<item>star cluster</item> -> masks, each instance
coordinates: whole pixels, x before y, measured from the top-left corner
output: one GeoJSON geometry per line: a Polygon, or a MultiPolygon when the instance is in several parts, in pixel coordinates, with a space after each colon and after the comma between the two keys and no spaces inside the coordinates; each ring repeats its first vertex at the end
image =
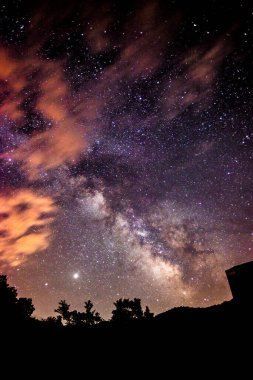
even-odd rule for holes
{"type": "Polygon", "coordinates": [[[19,294],[33,298],[38,317],[51,315],[60,298],[65,299],[74,307],[81,308],[85,299],[91,299],[104,317],[109,317],[113,301],[121,297],[139,297],[156,313],[178,305],[207,306],[231,298],[224,271],[230,266],[252,259],[253,214],[252,207],[253,172],[252,124],[253,8],[250,2],[212,1],[200,4],[196,1],[114,1],[30,2],[21,0],[1,2],[0,11],[0,268],[18,288],[19,294]]]}

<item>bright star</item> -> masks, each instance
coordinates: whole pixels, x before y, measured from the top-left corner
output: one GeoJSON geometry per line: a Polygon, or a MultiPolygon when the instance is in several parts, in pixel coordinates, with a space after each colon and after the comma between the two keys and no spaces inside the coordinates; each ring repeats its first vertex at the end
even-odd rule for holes
{"type": "Polygon", "coordinates": [[[79,272],[78,274],[77,272],[73,274],[73,278],[76,279],[80,278],[79,277],[79,272]]]}

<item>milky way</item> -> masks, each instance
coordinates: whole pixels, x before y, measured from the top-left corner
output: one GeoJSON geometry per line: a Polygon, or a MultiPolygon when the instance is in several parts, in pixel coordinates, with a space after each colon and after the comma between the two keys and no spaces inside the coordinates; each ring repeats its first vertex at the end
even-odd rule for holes
{"type": "Polygon", "coordinates": [[[252,165],[253,155],[252,130],[253,8],[249,2],[213,1],[201,4],[196,1],[112,1],[32,2],[20,0],[1,2],[0,11],[0,270],[8,275],[10,283],[16,285],[20,295],[32,297],[38,316],[52,315],[59,299],[67,299],[73,308],[81,308],[85,300],[91,299],[102,316],[109,317],[115,300],[121,297],[138,297],[156,313],[178,305],[207,306],[232,298],[223,271],[231,266],[253,258],[252,165]]]}

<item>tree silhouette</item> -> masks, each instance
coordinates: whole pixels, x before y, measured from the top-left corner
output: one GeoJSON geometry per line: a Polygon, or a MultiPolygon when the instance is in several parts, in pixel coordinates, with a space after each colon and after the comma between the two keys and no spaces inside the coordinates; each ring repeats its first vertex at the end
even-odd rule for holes
{"type": "Polygon", "coordinates": [[[71,312],[69,310],[70,306],[71,305],[67,304],[66,300],[61,300],[60,299],[58,308],[56,309],[55,310],[56,313],[60,314],[61,317],[63,321],[65,321],[68,326],[71,322],[71,312]]]}
{"type": "Polygon", "coordinates": [[[85,313],[81,312],[76,311],[78,310],[74,310],[70,312],[71,314],[71,324],[78,326],[83,325],[85,322],[85,313]]]}
{"type": "Polygon", "coordinates": [[[100,315],[96,310],[92,310],[93,306],[92,302],[89,300],[84,304],[85,312],[83,313],[84,315],[84,319],[85,323],[89,325],[93,325],[102,321],[102,319],[100,315]]]}
{"type": "Polygon", "coordinates": [[[70,311],[70,305],[64,300],[60,300],[58,308],[54,310],[59,314],[60,314],[60,318],[68,325],[73,325],[78,326],[86,324],[87,325],[93,325],[102,321],[102,319],[100,315],[96,310],[92,310],[93,308],[93,304],[89,299],[84,305],[85,310],[84,312],[80,312],[76,310],[70,311]]]}
{"type": "Polygon", "coordinates": [[[154,317],[154,313],[150,312],[150,310],[148,306],[146,306],[145,311],[143,315],[145,319],[149,320],[153,318],[154,317]]]}
{"type": "Polygon", "coordinates": [[[140,319],[143,317],[143,313],[141,305],[141,300],[138,298],[134,298],[133,300],[125,299],[121,299],[117,300],[114,304],[115,308],[112,312],[112,321],[128,321],[134,319],[140,319]]]}
{"type": "Polygon", "coordinates": [[[17,291],[15,287],[9,286],[6,275],[0,275],[0,320],[7,322],[13,320],[18,320],[22,321],[30,318],[32,314],[35,309],[32,303],[32,298],[17,298],[17,291]]]}
{"type": "Polygon", "coordinates": [[[34,311],[35,309],[32,303],[32,299],[30,298],[25,298],[21,297],[23,298],[19,298],[17,302],[17,307],[20,317],[24,319],[29,319],[34,311]]]}
{"type": "Polygon", "coordinates": [[[141,319],[143,317],[143,313],[141,305],[141,299],[137,298],[134,298],[134,300],[130,301],[130,305],[132,310],[132,316],[130,316],[134,319],[141,319]]]}
{"type": "Polygon", "coordinates": [[[129,299],[120,299],[115,302],[114,301],[115,308],[112,312],[112,316],[111,320],[116,322],[120,322],[127,321],[131,319],[131,311],[129,305],[129,299]]]}
{"type": "MultiPolygon", "coordinates": [[[[0,322],[2,323],[23,322],[31,319],[31,316],[35,309],[32,303],[32,299],[23,297],[18,298],[16,288],[11,286],[8,284],[6,275],[0,275],[0,322]]],[[[56,317],[49,317],[41,322],[52,328],[56,328],[62,326],[62,322],[67,325],[80,326],[86,325],[91,326],[99,323],[103,320],[100,315],[93,307],[93,303],[89,300],[84,303],[84,311],[80,312],[76,310],[70,311],[70,305],[64,300],[59,300],[58,308],[54,310],[59,315],[56,317]]],[[[143,312],[141,304],[141,299],[138,298],[130,299],[123,298],[116,300],[114,304],[115,308],[112,312],[112,316],[111,321],[117,321],[121,322],[135,320],[151,319],[154,315],[146,305],[145,312],[143,312]]]]}
{"type": "Polygon", "coordinates": [[[62,319],[60,315],[59,315],[56,317],[50,316],[45,319],[42,319],[42,322],[46,324],[48,326],[53,328],[57,327],[61,327],[62,325],[62,319]]]}
{"type": "Polygon", "coordinates": [[[11,287],[7,282],[7,276],[5,275],[1,275],[0,278],[0,319],[3,320],[7,320],[14,317],[17,310],[16,305],[17,307],[17,291],[15,287],[11,287]]]}

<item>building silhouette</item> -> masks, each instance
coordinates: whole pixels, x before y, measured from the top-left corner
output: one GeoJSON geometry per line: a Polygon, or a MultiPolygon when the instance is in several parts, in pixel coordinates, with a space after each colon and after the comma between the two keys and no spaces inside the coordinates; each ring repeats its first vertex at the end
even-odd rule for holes
{"type": "Polygon", "coordinates": [[[245,263],[235,266],[227,270],[226,271],[227,278],[229,283],[233,298],[236,302],[245,303],[249,303],[253,300],[252,296],[253,280],[253,261],[245,263]]]}

